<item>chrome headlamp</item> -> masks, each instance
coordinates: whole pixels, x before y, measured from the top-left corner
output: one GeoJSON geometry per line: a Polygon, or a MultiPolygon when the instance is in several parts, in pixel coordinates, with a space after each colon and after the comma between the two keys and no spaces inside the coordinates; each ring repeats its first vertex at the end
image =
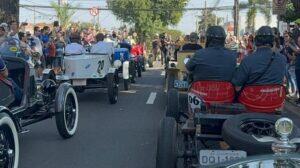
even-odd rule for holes
{"type": "Polygon", "coordinates": [[[283,137],[287,137],[286,138],[290,135],[291,135],[292,131],[293,131],[293,127],[294,125],[292,120],[288,118],[280,118],[280,119],[276,121],[275,126],[275,127],[277,134],[283,137]]]}

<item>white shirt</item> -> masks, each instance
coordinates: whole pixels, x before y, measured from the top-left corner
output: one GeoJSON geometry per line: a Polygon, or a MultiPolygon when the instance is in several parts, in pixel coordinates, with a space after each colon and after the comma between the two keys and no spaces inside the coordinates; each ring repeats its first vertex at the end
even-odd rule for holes
{"type": "Polygon", "coordinates": [[[111,42],[107,42],[99,41],[99,42],[92,46],[91,51],[91,53],[99,53],[108,54],[110,57],[113,53],[114,55],[114,44],[111,42]]]}
{"type": "Polygon", "coordinates": [[[37,37],[35,36],[33,36],[33,40],[36,45],[35,48],[37,53],[38,51],[41,56],[43,55],[43,49],[41,40],[37,37]]]}
{"type": "Polygon", "coordinates": [[[65,54],[67,55],[80,54],[84,54],[86,52],[85,48],[81,45],[77,43],[70,43],[72,44],[68,44],[65,49],[65,54]]]}

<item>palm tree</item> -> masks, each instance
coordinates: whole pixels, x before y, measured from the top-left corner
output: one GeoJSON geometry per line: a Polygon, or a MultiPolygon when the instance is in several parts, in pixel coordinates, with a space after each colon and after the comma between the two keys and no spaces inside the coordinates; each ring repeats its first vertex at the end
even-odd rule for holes
{"type": "Polygon", "coordinates": [[[271,4],[270,0],[248,0],[248,2],[246,3],[240,3],[240,10],[247,9],[248,9],[246,22],[247,26],[247,28],[250,32],[254,32],[255,30],[255,20],[258,13],[259,12],[263,14],[266,20],[267,24],[270,24],[271,20],[271,4]]]}
{"type": "Polygon", "coordinates": [[[71,5],[67,3],[63,4],[60,5],[54,2],[51,2],[52,9],[53,7],[55,11],[58,19],[63,30],[65,30],[70,24],[72,16],[74,15],[76,11],[74,9],[73,10],[71,5]]]}

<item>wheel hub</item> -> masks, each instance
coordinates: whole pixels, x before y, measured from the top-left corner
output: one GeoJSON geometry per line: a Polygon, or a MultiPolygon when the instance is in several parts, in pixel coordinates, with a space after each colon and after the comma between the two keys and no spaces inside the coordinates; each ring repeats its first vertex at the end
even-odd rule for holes
{"type": "Polygon", "coordinates": [[[256,119],[251,119],[253,120],[244,121],[241,125],[240,127],[242,132],[252,135],[261,136],[276,136],[275,129],[274,123],[270,122],[271,121],[256,119]]]}

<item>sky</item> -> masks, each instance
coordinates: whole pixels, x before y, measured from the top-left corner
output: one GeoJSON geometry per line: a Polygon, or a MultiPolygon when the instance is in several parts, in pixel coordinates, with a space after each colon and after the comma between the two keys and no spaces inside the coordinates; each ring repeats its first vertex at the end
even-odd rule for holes
{"type": "MultiPolygon", "coordinates": [[[[200,15],[201,11],[186,11],[178,25],[172,27],[180,30],[186,34],[187,34],[196,30],[196,16],[200,15]]],[[[119,27],[123,23],[116,19],[113,14],[109,11],[100,11],[99,20],[101,26],[105,28],[110,30],[119,27]]],[[[40,9],[36,8],[35,22],[47,22],[52,23],[56,18],[52,16],[56,13],[51,9],[40,9]]],[[[106,7],[106,0],[69,0],[69,2],[75,5],[79,4],[81,8],[82,7],[86,7],[88,8],[100,6],[101,7],[106,7]]],[[[78,21],[83,22],[93,22],[93,18],[88,11],[77,11],[71,19],[76,22],[78,21]]],[[[30,9],[20,8],[20,21],[26,21],[32,23],[34,22],[34,13],[32,8],[30,9]]],[[[41,5],[49,5],[52,0],[20,0],[20,4],[41,5]]],[[[190,0],[188,4],[187,3],[187,8],[191,7],[194,8],[199,8],[204,7],[205,0],[190,0]]],[[[232,21],[232,11],[217,11],[216,14],[220,17],[224,17],[225,20],[232,21]]],[[[240,26],[242,30],[245,26],[245,17],[248,10],[242,10],[240,13],[240,26]]],[[[266,24],[263,17],[260,13],[256,19],[256,28],[266,24]]],[[[235,0],[221,0],[218,6],[233,6],[235,0]]],[[[215,4],[216,0],[207,0],[207,6],[211,7],[215,4]]],[[[277,26],[277,20],[275,16],[272,16],[272,21],[271,26],[277,26]]],[[[242,2],[247,0],[239,0],[242,2]]]]}

